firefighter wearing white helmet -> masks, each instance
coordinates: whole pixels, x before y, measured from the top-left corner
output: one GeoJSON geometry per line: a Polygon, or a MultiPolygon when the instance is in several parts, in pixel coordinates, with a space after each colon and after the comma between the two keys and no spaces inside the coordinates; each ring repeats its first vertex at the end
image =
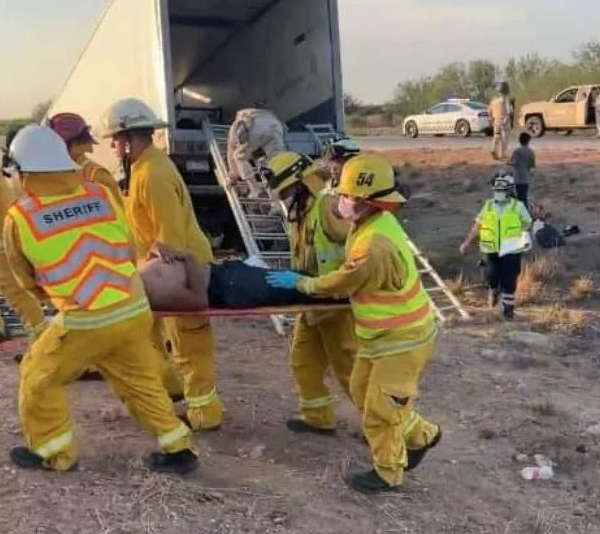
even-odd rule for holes
{"type": "Polygon", "coordinates": [[[322,160],[324,164],[328,169],[331,175],[330,187],[336,187],[341,176],[343,165],[352,158],[360,154],[360,148],[356,142],[349,138],[345,137],[332,139],[325,148],[322,155],[322,160]]]}
{"type": "MultiPolygon", "coordinates": [[[[41,305],[33,295],[20,287],[13,274],[8,263],[5,250],[0,247],[0,292],[7,300],[21,320],[32,341],[39,336],[46,326],[46,322],[41,305]]],[[[15,199],[16,194],[20,189],[19,179],[14,164],[8,156],[8,150],[12,141],[19,131],[14,129],[6,135],[6,149],[2,148],[3,156],[2,170],[3,176],[0,180],[0,232],[2,232],[6,215],[10,206],[15,199]]],[[[8,338],[10,333],[0,316],[0,338],[8,338]]],[[[23,354],[18,354],[16,358],[19,362],[23,354]]]]}
{"type": "MultiPolygon", "coordinates": [[[[118,158],[125,159],[130,171],[129,193],[126,203],[126,215],[136,243],[138,261],[156,256],[166,261],[171,261],[178,251],[191,251],[199,262],[205,264],[214,261],[210,243],[198,224],[188,189],[176,167],[167,154],[153,145],[154,129],[167,127],[144,102],[131,98],[117,102],[106,111],[103,121],[104,130],[103,137],[112,139],[112,146],[118,158]]],[[[171,317],[164,320],[164,329],[173,349],[174,364],[183,375],[187,423],[195,430],[213,430],[220,427],[222,419],[222,405],[216,389],[215,378],[214,348],[215,344],[213,331],[209,321],[201,316],[191,317],[171,317]]],[[[172,396],[176,396],[178,384],[170,370],[165,369],[165,384],[172,396]]],[[[154,342],[160,350],[164,345],[161,338],[162,324],[157,320],[154,330],[154,342]]]]}
{"type": "Polygon", "coordinates": [[[363,418],[363,430],[372,451],[373,469],[351,473],[348,484],[356,490],[368,493],[395,490],[401,485],[405,471],[413,470],[441,437],[441,428],[418,414],[414,408],[420,377],[427,362],[433,353],[438,331],[438,323],[428,295],[424,288],[405,233],[393,213],[405,200],[396,188],[392,166],[377,154],[363,154],[350,159],[344,166],[336,192],[339,196],[338,213],[353,225],[346,243],[345,261],[338,269],[317,277],[303,276],[291,271],[271,272],[267,275],[268,282],[275,287],[295,288],[307,294],[335,297],[349,297],[358,344],[357,356],[350,383],[351,395],[363,418]]]}
{"type": "Polygon", "coordinates": [[[155,435],[163,451],[147,458],[149,468],[157,471],[186,472],[197,466],[197,455],[190,441],[191,432],[177,417],[162,382],[160,356],[151,343],[152,312],[133,259],[133,245],[122,209],[106,186],[83,182],[78,165],[70,158],[64,141],[48,126],[30,125],[20,131],[11,144],[9,155],[23,181],[23,189],[8,211],[4,229],[4,244],[9,265],[21,288],[51,302],[58,313],[32,345],[21,363],[19,398],[20,416],[27,446],[11,448],[10,457],[20,467],[29,469],[72,470],[77,464],[77,449],[67,403],[66,387],[87,368],[94,367],[100,370],[129,408],[132,416],[155,435]]]}
{"type": "Polygon", "coordinates": [[[469,235],[460,247],[461,254],[467,254],[475,242],[479,241],[480,252],[484,255],[486,267],[486,277],[489,288],[488,303],[491,308],[495,308],[501,298],[504,317],[510,320],[514,315],[516,287],[521,268],[521,255],[532,247],[532,242],[529,232],[532,222],[531,216],[523,203],[515,198],[515,179],[509,172],[498,172],[492,180],[493,198],[487,200],[477,216],[469,235]]]}

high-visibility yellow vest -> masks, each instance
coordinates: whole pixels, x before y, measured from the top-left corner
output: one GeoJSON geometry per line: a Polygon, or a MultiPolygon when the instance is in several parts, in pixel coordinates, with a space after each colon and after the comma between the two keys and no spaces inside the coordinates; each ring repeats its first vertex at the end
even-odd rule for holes
{"type": "Polygon", "coordinates": [[[358,337],[367,340],[373,340],[389,330],[404,331],[435,322],[435,315],[429,297],[422,284],[415,261],[404,231],[394,216],[387,211],[375,216],[369,221],[353,236],[347,242],[348,250],[346,254],[350,255],[350,249],[360,245],[361,241],[371,238],[375,234],[383,236],[394,244],[407,270],[406,282],[401,290],[393,291],[380,290],[369,294],[362,293],[349,297],[355,319],[355,330],[358,337]]]}
{"type": "Polygon", "coordinates": [[[72,299],[83,310],[92,311],[101,310],[127,299],[131,294],[131,279],[137,269],[131,260],[132,254],[126,222],[112,204],[105,188],[91,183],[84,183],[77,193],[67,195],[37,196],[24,192],[9,209],[9,214],[15,222],[18,228],[22,251],[34,268],[36,281],[51,299],[72,299]]]}
{"type": "Polygon", "coordinates": [[[518,207],[520,205],[516,199],[511,199],[499,218],[494,202],[491,198],[484,206],[479,235],[480,252],[488,254],[498,253],[501,247],[501,243],[510,239],[520,239],[523,231],[523,227],[518,207]]]}
{"type": "Polygon", "coordinates": [[[332,242],[324,232],[321,220],[321,210],[326,193],[323,191],[317,195],[308,213],[308,224],[313,237],[313,243],[316,255],[318,270],[318,275],[322,276],[339,269],[344,262],[345,252],[343,245],[332,242]]]}

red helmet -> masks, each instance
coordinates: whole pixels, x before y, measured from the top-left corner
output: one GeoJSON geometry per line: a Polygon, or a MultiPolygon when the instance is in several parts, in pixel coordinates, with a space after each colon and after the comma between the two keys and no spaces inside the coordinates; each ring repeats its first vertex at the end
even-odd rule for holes
{"type": "Polygon", "coordinates": [[[79,139],[83,142],[90,142],[94,144],[97,144],[90,133],[90,127],[80,115],[73,113],[65,112],[67,113],[59,113],[51,117],[48,121],[48,125],[68,144],[74,140],[79,139]]]}

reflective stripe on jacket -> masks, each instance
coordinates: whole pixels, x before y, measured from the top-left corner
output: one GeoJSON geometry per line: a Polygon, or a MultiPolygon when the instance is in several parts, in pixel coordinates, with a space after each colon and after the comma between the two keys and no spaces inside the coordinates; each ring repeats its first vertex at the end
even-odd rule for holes
{"type": "Polygon", "coordinates": [[[407,241],[406,234],[394,216],[388,212],[382,212],[357,231],[350,245],[350,239],[347,246],[357,246],[364,239],[369,239],[371,235],[378,234],[389,240],[397,249],[406,267],[406,280],[402,289],[390,291],[386,290],[380,290],[369,294],[361,293],[350,298],[356,325],[356,333],[359,338],[373,340],[390,331],[400,332],[410,330],[417,327],[435,323],[435,316],[429,297],[422,284],[414,258],[407,241]]]}
{"type": "Polygon", "coordinates": [[[23,192],[8,212],[17,225],[22,251],[34,268],[36,281],[51,299],[72,299],[81,310],[90,311],[101,310],[128,299],[132,293],[131,280],[137,269],[132,261],[132,252],[125,220],[119,216],[104,187],[85,182],[77,193],[68,195],[36,196],[23,192]]]}

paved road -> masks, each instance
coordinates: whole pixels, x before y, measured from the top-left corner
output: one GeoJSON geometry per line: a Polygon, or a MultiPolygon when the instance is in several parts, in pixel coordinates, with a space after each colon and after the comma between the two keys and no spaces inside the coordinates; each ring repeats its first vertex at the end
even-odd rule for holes
{"type": "MultiPolygon", "coordinates": [[[[401,136],[374,136],[370,137],[359,137],[355,138],[362,148],[374,150],[387,150],[407,148],[439,148],[443,149],[456,148],[489,148],[491,143],[491,138],[482,136],[473,136],[465,139],[454,137],[420,137],[412,139],[401,136]]],[[[531,141],[532,148],[545,149],[560,149],[564,150],[581,149],[600,149],[600,139],[594,138],[593,135],[586,134],[567,136],[549,133],[543,137],[531,141]]],[[[511,145],[515,145],[517,141],[516,137],[511,141],[511,145]]]]}

